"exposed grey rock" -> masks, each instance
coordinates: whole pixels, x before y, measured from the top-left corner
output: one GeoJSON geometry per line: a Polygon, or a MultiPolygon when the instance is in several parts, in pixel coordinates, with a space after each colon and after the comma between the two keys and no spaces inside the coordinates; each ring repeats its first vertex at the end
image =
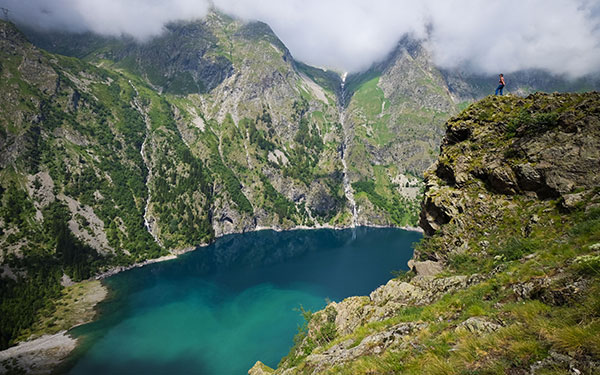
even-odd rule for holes
{"type": "Polygon", "coordinates": [[[265,365],[260,361],[257,361],[252,368],[248,371],[248,375],[266,375],[273,374],[274,370],[269,367],[265,365]]]}
{"type": "Polygon", "coordinates": [[[583,202],[584,198],[585,198],[586,192],[581,192],[579,193],[571,194],[567,194],[563,195],[563,199],[561,203],[561,204],[564,209],[571,210],[575,209],[579,203],[583,202]]]}
{"type": "Polygon", "coordinates": [[[512,289],[518,300],[532,299],[536,299],[552,306],[561,306],[576,300],[587,287],[588,281],[584,279],[578,280],[567,278],[564,275],[560,274],[552,277],[535,278],[526,282],[513,284],[512,289]]]}
{"type": "Polygon", "coordinates": [[[542,360],[536,362],[530,366],[530,375],[544,374],[549,370],[556,372],[557,371],[563,370],[565,374],[573,375],[588,374],[596,374],[600,372],[600,362],[591,358],[578,356],[577,358],[551,350],[550,350],[549,355],[542,360]]]}
{"type": "Polygon", "coordinates": [[[458,331],[462,330],[466,330],[473,333],[488,333],[493,332],[497,330],[502,327],[501,325],[491,322],[481,317],[470,317],[465,321],[458,325],[457,329],[458,331]]]}
{"type": "Polygon", "coordinates": [[[411,335],[427,326],[427,323],[422,323],[409,322],[399,324],[391,327],[381,332],[368,336],[361,341],[358,345],[354,346],[354,341],[350,339],[336,345],[324,352],[319,354],[312,354],[307,357],[306,361],[309,366],[313,367],[312,373],[317,374],[326,368],[332,367],[337,364],[353,360],[359,357],[372,354],[380,354],[391,346],[396,344],[400,341],[409,339],[411,335]]]}
{"type": "Polygon", "coordinates": [[[400,302],[399,301],[406,302],[423,297],[423,290],[409,283],[393,279],[386,284],[378,288],[370,294],[371,301],[376,305],[380,305],[392,301],[400,302]]]}
{"type": "Polygon", "coordinates": [[[530,163],[522,163],[524,164],[519,164],[513,167],[513,172],[514,171],[520,188],[525,191],[537,191],[541,189],[543,185],[542,176],[530,163]]]}
{"type": "Polygon", "coordinates": [[[340,335],[345,335],[352,332],[363,323],[365,316],[365,311],[364,307],[370,302],[369,297],[363,296],[361,297],[351,297],[347,298],[338,304],[334,305],[337,311],[337,314],[335,319],[335,323],[337,331],[340,335]]]}
{"type": "Polygon", "coordinates": [[[518,191],[518,187],[517,183],[516,178],[512,170],[507,166],[502,165],[498,164],[492,164],[486,168],[487,180],[490,186],[493,191],[505,194],[514,194],[518,191]]]}
{"type": "Polygon", "coordinates": [[[429,260],[425,261],[409,261],[409,266],[417,275],[422,276],[433,276],[443,271],[443,266],[440,262],[436,262],[429,260]]]}

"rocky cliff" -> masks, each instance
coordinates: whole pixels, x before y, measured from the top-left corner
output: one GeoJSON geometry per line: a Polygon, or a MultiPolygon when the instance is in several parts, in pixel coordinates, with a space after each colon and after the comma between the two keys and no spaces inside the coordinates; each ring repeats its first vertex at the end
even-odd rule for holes
{"type": "Polygon", "coordinates": [[[600,93],[583,94],[536,94],[526,97],[487,97],[448,121],[439,159],[425,174],[426,189],[421,212],[421,224],[428,235],[417,247],[408,273],[387,283],[365,297],[354,297],[331,303],[323,310],[314,313],[304,312],[308,322],[295,339],[295,346],[274,371],[258,361],[249,374],[363,374],[386,373],[463,374],[469,373],[528,374],[594,374],[600,371],[600,309],[600,189],[600,93]]]}

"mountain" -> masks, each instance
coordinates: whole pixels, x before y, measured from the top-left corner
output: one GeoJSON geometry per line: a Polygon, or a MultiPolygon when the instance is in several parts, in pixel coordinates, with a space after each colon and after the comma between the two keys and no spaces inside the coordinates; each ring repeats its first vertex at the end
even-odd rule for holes
{"type": "Polygon", "coordinates": [[[421,214],[421,225],[428,235],[417,247],[408,272],[380,287],[367,296],[350,298],[329,304],[321,312],[305,312],[306,324],[295,339],[295,345],[274,371],[258,361],[249,374],[351,374],[396,373],[454,374],[475,373],[597,373],[600,356],[600,343],[597,338],[600,331],[600,272],[600,173],[600,94],[534,94],[527,97],[488,97],[448,120],[439,159],[425,174],[426,189],[421,214]]]}
{"type": "MultiPolygon", "coordinates": [[[[389,57],[365,72],[346,76],[297,62],[266,23],[239,21],[213,10],[205,19],[168,24],[163,35],[143,43],[125,38],[112,38],[89,34],[54,33],[25,29],[25,35],[10,23],[0,22],[0,231],[1,296],[1,348],[30,337],[32,324],[53,308],[65,285],[108,271],[195,248],[225,234],[268,228],[280,229],[369,225],[414,226],[418,223],[424,173],[436,156],[442,138],[444,121],[483,93],[483,77],[438,69],[421,43],[404,37],[389,57]]],[[[58,331],[59,323],[44,329],[58,331]]],[[[547,87],[563,81],[551,79],[547,87]]]]}
{"type": "Polygon", "coordinates": [[[306,68],[300,71],[287,50],[264,23],[246,24],[215,13],[204,20],[171,27],[165,37],[137,49],[124,47],[130,42],[110,40],[112,50],[104,44],[87,61],[46,52],[32,45],[12,24],[0,22],[1,105],[0,160],[2,277],[2,348],[28,336],[29,328],[44,309],[52,309],[62,287],[104,271],[207,244],[217,236],[267,227],[283,228],[351,225],[352,212],[344,191],[344,168],[341,157],[342,133],[335,94],[314,83],[304,71],[326,77],[328,73],[306,68]],[[200,62],[224,73],[213,81],[206,81],[200,71],[204,66],[191,64],[188,82],[211,89],[210,93],[179,95],[170,94],[177,88],[179,66],[187,66],[186,60],[160,48],[164,40],[193,38],[202,34],[211,44],[200,62]],[[164,82],[154,81],[152,60],[166,58],[160,76],[166,75],[164,82]],[[136,72],[123,68],[133,59],[139,62],[136,72]],[[167,55],[155,57],[161,51],[167,55]]]}
{"type": "MultiPolygon", "coordinates": [[[[300,176],[299,170],[284,169],[284,178],[275,168],[266,174],[275,189],[296,205],[300,213],[311,218],[289,220],[281,226],[310,225],[416,225],[423,173],[435,159],[443,133],[443,123],[471,102],[492,92],[497,77],[438,68],[422,42],[405,36],[384,60],[373,65],[368,71],[347,76],[312,67],[297,61],[266,24],[259,22],[244,23],[214,10],[204,19],[190,22],[177,22],[166,25],[164,34],[144,43],[125,38],[103,37],[89,33],[40,32],[32,29],[24,29],[35,45],[53,52],[77,57],[96,65],[127,72],[140,78],[157,91],[166,94],[165,99],[181,113],[222,123],[228,113],[236,126],[245,118],[254,119],[266,112],[273,121],[272,129],[261,137],[274,145],[293,144],[292,134],[300,128],[290,120],[297,113],[291,105],[301,97],[309,103],[307,121],[316,124],[324,145],[329,145],[327,156],[319,150],[311,156],[327,160],[329,167],[308,164],[296,157],[289,165],[302,164],[301,170],[314,169],[313,173],[300,176]],[[303,186],[317,175],[332,175],[306,190],[303,186]],[[190,100],[189,111],[181,105],[181,96],[190,100]],[[308,207],[308,211],[298,206],[303,203],[308,207]]],[[[600,77],[586,77],[574,82],[539,71],[524,71],[510,74],[508,90],[523,95],[537,89],[548,91],[580,91],[600,87],[600,77]]],[[[216,228],[217,234],[246,230],[255,225],[269,226],[268,220],[254,223],[235,208],[226,207],[225,228],[216,228]]],[[[282,154],[287,162],[294,157],[287,147],[274,148],[263,143],[273,161],[282,154]]],[[[245,164],[259,166],[262,162],[250,160],[254,150],[249,149],[245,164]]],[[[241,146],[241,133],[233,135],[234,147],[241,146]]],[[[227,163],[239,180],[244,172],[227,163]]],[[[237,155],[238,163],[243,164],[243,155],[237,155]]],[[[308,153],[315,148],[309,141],[308,153]]],[[[248,200],[253,203],[257,198],[251,195],[248,200]]],[[[255,185],[260,176],[247,185],[255,185]]],[[[251,216],[262,216],[254,211],[251,216]]]]}

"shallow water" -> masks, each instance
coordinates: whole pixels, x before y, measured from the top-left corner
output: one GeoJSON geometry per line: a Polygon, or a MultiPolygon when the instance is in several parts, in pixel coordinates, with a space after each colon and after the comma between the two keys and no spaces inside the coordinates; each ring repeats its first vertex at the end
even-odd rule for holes
{"type": "Polygon", "coordinates": [[[118,274],[105,280],[111,291],[111,297],[99,306],[101,314],[95,322],[74,329],[71,333],[80,338],[81,344],[67,365],[69,374],[245,374],[258,359],[273,367],[288,353],[298,328],[303,323],[299,307],[315,311],[324,307],[327,299],[337,301],[352,295],[366,295],[392,277],[391,271],[406,269],[406,263],[412,255],[412,244],[421,238],[421,234],[397,229],[365,227],[354,230],[308,230],[283,232],[263,231],[222,237],[212,245],[184,255],[175,260],[154,264],[118,274]]]}

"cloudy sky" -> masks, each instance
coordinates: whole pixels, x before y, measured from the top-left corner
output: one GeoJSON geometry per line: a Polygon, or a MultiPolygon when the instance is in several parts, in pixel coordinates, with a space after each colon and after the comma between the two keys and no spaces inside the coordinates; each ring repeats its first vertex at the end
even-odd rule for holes
{"type": "MultiPolygon", "coordinates": [[[[600,72],[600,0],[213,0],[214,5],[227,13],[244,19],[264,21],[270,25],[296,58],[310,64],[345,71],[358,71],[383,58],[393,48],[400,37],[407,33],[425,41],[437,64],[444,67],[455,67],[488,73],[503,72],[507,73],[524,68],[539,68],[575,77],[590,73],[600,72]]],[[[13,20],[45,28],[79,31],[88,30],[107,35],[129,34],[143,42],[161,33],[165,23],[176,20],[202,18],[210,8],[209,0],[0,0],[0,6],[10,9],[13,20]]]]}

